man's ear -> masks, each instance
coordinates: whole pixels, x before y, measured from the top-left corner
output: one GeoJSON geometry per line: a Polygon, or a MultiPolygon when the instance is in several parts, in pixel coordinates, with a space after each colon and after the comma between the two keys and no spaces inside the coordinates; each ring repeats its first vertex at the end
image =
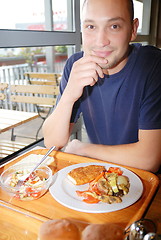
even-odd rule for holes
{"type": "Polygon", "coordinates": [[[136,39],[137,35],[137,30],[139,25],[139,21],[138,18],[135,18],[133,21],[132,32],[131,37],[131,41],[134,41],[136,39]]]}

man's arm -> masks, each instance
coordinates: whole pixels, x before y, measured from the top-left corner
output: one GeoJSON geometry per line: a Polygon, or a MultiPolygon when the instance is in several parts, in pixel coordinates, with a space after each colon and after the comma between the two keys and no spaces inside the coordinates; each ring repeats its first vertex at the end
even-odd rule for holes
{"type": "Polygon", "coordinates": [[[107,63],[107,60],[103,58],[95,56],[84,56],[74,63],[69,78],[68,83],[63,93],[59,102],[54,111],[45,121],[43,125],[43,129],[44,141],[46,147],[56,146],[57,148],[61,148],[67,144],[71,131],[72,126],[70,123],[71,116],[74,103],[80,98],[83,92],[84,87],[89,85],[92,86],[98,81],[98,77],[104,77],[103,71],[99,65],[99,64],[103,63],[107,63]]]}
{"type": "Polygon", "coordinates": [[[135,143],[118,145],[101,145],[86,143],[82,143],[77,140],[72,141],[67,146],[65,151],[71,153],[85,156],[102,160],[114,163],[128,166],[142,169],[150,171],[155,172],[159,169],[161,162],[161,129],[157,130],[139,130],[139,141],[135,143]]]}
{"type": "Polygon", "coordinates": [[[64,96],[62,96],[60,101],[59,103],[52,114],[46,119],[43,125],[44,144],[45,144],[47,148],[50,148],[52,146],[56,146],[57,148],[61,148],[66,145],[66,144],[68,141],[72,127],[72,124],[70,124],[71,113],[72,111],[73,103],[67,100],[69,99],[64,96]]]}

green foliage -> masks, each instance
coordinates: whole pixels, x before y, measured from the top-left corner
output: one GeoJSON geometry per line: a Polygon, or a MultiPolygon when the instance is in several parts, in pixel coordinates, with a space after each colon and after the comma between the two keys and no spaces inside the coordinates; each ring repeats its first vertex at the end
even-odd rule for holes
{"type": "Polygon", "coordinates": [[[34,55],[39,54],[43,54],[43,48],[31,48],[27,47],[29,48],[22,48],[19,54],[20,56],[24,56],[24,59],[25,57],[27,63],[32,64],[34,61],[34,55]]]}
{"type": "Polygon", "coordinates": [[[67,47],[65,46],[55,46],[55,51],[59,53],[66,53],[67,51],[67,47]]]}

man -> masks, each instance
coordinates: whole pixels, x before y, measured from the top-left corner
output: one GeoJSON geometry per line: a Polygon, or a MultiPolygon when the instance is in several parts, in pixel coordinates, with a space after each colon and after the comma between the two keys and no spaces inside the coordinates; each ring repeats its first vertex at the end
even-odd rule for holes
{"type": "Polygon", "coordinates": [[[99,159],[115,163],[143,169],[155,172],[159,169],[161,158],[161,53],[159,49],[148,46],[144,47],[139,44],[128,44],[136,39],[138,24],[138,19],[133,19],[133,4],[131,0],[86,0],[83,5],[82,20],[82,29],[83,51],[75,54],[67,60],[63,75],[60,89],[61,97],[54,111],[45,122],[43,128],[45,143],[47,147],[54,145],[60,148],[66,145],[69,139],[72,127],[82,112],[90,143],[83,143],[77,140],[68,143],[66,148],[66,152],[72,153],[99,159]]]}

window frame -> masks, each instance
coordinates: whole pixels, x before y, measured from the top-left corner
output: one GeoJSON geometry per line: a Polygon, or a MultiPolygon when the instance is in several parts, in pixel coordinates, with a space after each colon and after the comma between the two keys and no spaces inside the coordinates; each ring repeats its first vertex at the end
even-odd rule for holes
{"type": "MultiPolygon", "coordinates": [[[[47,46],[68,45],[75,45],[75,50],[78,51],[81,49],[81,44],[80,23],[80,2],[77,0],[71,0],[69,1],[73,1],[73,5],[75,30],[74,32],[56,31],[39,31],[27,30],[5,29],[0,29],[1,38],[0,39],[0,48],[6,48],[27,47],[38,47],[47,46]]],[[[52,6],[51,4],[52,4],[51,0],[47,0],[49,5],[52,6]]],[[[47,5],[46,0],[45,1],[45,5],[46,3],[47,5]]]]}

